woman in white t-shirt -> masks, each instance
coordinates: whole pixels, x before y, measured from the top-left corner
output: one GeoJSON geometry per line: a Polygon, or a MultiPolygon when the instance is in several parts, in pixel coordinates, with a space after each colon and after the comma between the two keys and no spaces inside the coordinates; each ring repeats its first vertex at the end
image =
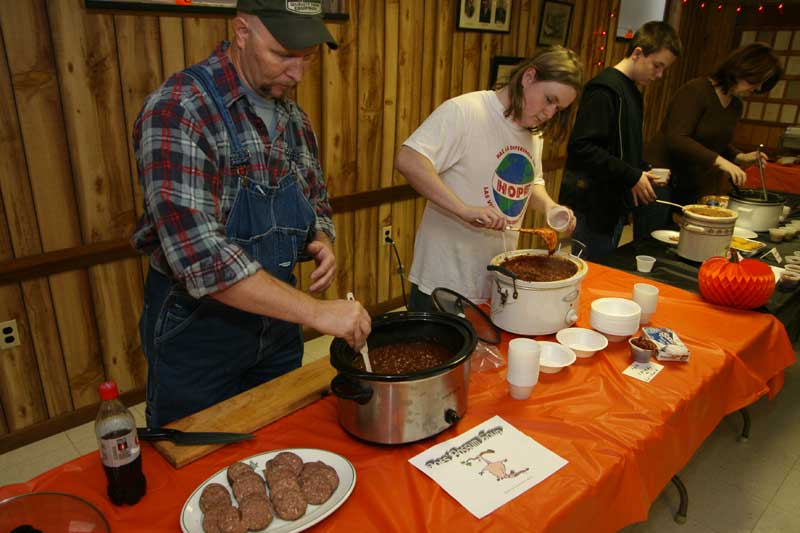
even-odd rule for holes
{"type": "MultiPolygon", "coordinates": [[[[409,309],[416,311],[433,310],[430,294],[437,287],[450,288],[477,303],[486,302],[490,295],[490,279],[485,268],[494,256],[517,245],[518,232],[504,231],[507,226],[519,227],[529,203],[537,210],[546,213],[557,205],[545,190],[541,160],[544,133],[557,141],[566,135],[569,106],[576,100],[582,85],[582,67],[575,52],[562,47],[544,48],[514,69],[507,84],[493,91],[477,91],[453,98],[440,105],[404,143],[397,156],[396,167],[428,202],[416,237],[413,263],[409,275],[412,286],[409,309]]],[[[570,210],[570,224],[567,231],[571,233],[575,223],[570,210]]]]}

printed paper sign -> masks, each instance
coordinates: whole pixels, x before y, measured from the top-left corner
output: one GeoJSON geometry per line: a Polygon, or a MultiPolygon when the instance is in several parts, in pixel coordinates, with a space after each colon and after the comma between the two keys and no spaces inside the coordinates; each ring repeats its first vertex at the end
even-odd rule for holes
{"type": "Polygon", "coordinates": [[[649,382],[665,367],[652,361],[648,363],[641,363],[635,362],[623,371],[623,374],[645,382],[649,382]]]}
{"type": "Polygon", "coordinates": [[[477,518],[481,518],[533,487],[567,464],[568,462],[509,424],[498,415],[461,435],[432,447],[408,461],[430,477],[477,518]]]}

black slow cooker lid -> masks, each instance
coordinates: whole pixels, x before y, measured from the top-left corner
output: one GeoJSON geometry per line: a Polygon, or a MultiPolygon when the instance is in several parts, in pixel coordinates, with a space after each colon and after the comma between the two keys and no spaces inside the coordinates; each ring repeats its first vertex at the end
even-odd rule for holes
{"type": "Polygon", "coordinates": [[[431,294],[434,304],[439,311],[451,314],[467,319],[472,325],[480,341],[492,344],[499,344],[501,340],[501,334],[500,330],[482,310],[467,298],[456,292],[450,289],[440,287],[435,289],[431,294]]]}
{"type": "Polygon", "coordinates": [[[767,191],[767,199],[764,198],[764,191],[761,189],[739,189],[738,192],[735,190],[730,192],[729,197],[750,202],[763,203],[785,203],[785,197],[779,193],[767,191]]]}

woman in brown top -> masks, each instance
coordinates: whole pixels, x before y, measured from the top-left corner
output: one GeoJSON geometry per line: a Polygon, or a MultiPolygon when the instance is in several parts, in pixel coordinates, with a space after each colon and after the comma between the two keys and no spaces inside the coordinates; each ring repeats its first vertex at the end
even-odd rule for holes
{"type": "MultiPolygon", "coordinates": [[[[752,43],[734,50],[718,67],[710,77],[691,80],[677,91],[670,103],[659,133],[645,148],[645,158],[652,166],[671,169],[670,187],[661,188],[676,202],[682,204],[696,203],[701,196],[707,194],[719,194],[730,189],[728,177],[738,186],[744,184],[746,175],[743,169],[757,163],[759,152],[743,153],[731,144],[736,126],[741,116],[743,107],[742,98],[769,92],[776,84],[783,72],[777,58],[767,44],[752,43]]],[[[653,216],[648,216],[655,229],[668,225],[668,209],[652,204],[644,207],[651,210],[653,216]]],[[[762,153],[761,157],[765,162],[766,156],[762,153]]]]}

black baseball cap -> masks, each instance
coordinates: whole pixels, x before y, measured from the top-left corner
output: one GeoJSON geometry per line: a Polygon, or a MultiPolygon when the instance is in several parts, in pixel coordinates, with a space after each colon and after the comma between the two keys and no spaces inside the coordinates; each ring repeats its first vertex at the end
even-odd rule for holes
{"type": "Polygon", "coordinates": [[[325,42],[332,49],[338,48],[338,44],[325,26],[322,19],[322,0],[238,0],[238,11],[258,16],[262,22],[273,36],[288,50],[302,50],[325,42]]]}

